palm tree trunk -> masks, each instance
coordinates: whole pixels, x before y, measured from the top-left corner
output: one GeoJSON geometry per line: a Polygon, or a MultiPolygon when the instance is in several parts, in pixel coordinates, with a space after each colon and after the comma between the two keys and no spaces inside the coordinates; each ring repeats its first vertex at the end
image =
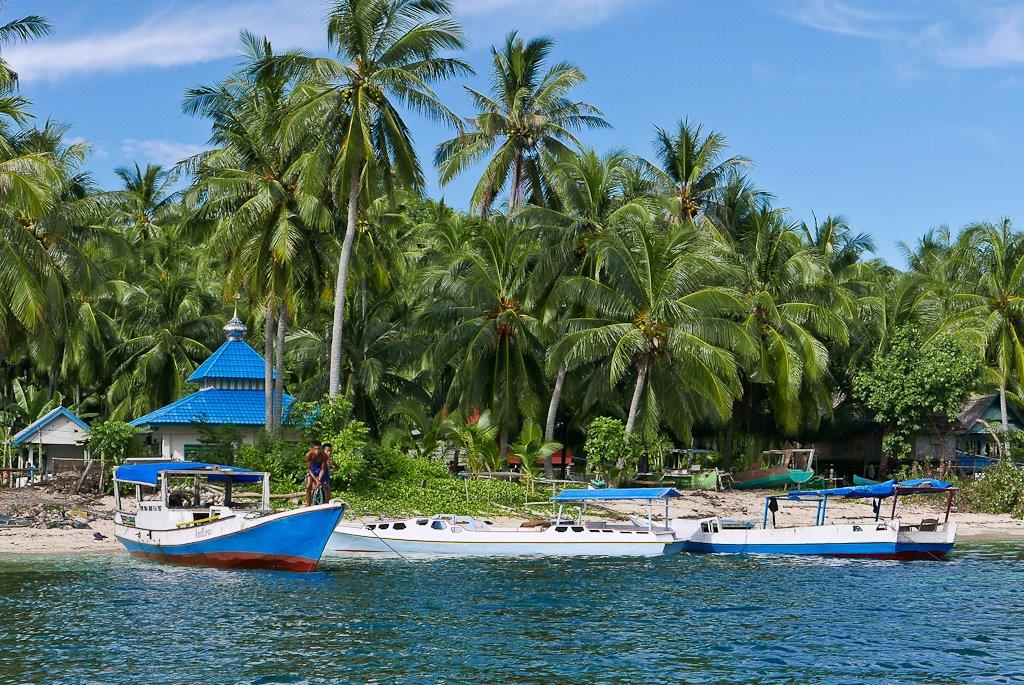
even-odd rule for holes
{"type": "Polygon", "coordinates": [[[1005,373],[1001,379],[999,392],[1000,398],[1000,406],[1002,430],[1002,439],[1004,444],[1003,455],[1009,455],[1009,438],[1008,413],[1006,391],[1005,373]]]}
{"type": "Polygon", "coordinates": [[[273,433],[273,354],[274,332],[274,309],[273,304],[268,302],[265,312],[264,373],[265,413],[265,421],[264,430],[269,433],[273,433]]]}
{"type": "Polygon", "coordinates": [[[288,312],[283,302],[279,309],[277,328],[277,335],[275,355],[276,359],[276,378],[274,382],[274,404],[273,431],[275,435],[280,435],[283,411],[283,391],[284,369],[285,340],[288,323],[288,312]]]}
{"type": "Polygon", "coordinates": [[[338,395],[340,380],[342,333],[348,266],[350,259],[356,231],[356,222],[359,196],[361,189],[361,167],[354,171],[350,182],[347,224],[340,257],[336,287],[331,342],[329,382],[329,396],[333,398],[338,395]]]}
{"type": "Polygon", "coordinates": [[[634,429],[635,422],[643,392],[648,368],[648,361],[647,357],[642,357],[638,362],[638,375],[625,428],[626,435],[631,435],[634,429]]]}
{"type": "MultiPolygon", "coordinates": [[[[544,437],[546,443],[553,441],[557,411],[562,393],[566,374],[565,367],[560,367],[558,371],[547,414],[544,437]]],[[[553,468],[552,455],[549,454],[545,459],[545,477],[549,479],[553,479],[553,468]]]]}
{"type": "Polygon", "coordinates": [[[507,424],[502,426],[499,436],[499,441],[500,457],[503,463],[504,463],[507,457],[508,449],[509,432],[507,424]]]}
{"type": "Polygon", "coordinates": [[[517,149],[516,157],[514,162],[512,180],[509,202],[509,213],[511,214],[518,206],[520,198],[520,188],[522,180],[523,153],[522,149],[517,149]]]}

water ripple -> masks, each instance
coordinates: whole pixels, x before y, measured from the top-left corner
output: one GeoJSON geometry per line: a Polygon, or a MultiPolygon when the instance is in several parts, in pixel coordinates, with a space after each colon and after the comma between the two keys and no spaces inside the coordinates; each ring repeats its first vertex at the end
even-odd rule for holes
{"type": "Polygon", "coordinates": [[[366,561],[336,563],[319,573],[228,572],[155,565],[120,556],[75,558],[31,557],[0,562],[0,683],[429,683],[628,683],[651,682],[722,683],[1024,683],[1022,546],[987,542],[960,546],[950,562],[892,562],[796,558],[679,556],[659,559],[366,561]]]}

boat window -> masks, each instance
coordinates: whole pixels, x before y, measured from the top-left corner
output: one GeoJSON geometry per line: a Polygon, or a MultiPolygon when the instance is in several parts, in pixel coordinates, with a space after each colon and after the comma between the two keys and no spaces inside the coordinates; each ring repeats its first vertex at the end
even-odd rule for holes
{"type": "Polygon", "coordinates": [[[427,520],[429,519],[417,519],[416,521],[417,525],[427,525],[429,521],[427,520]]]}
{"type": "Polygon", "coordinates": [[[558,526],[554,529],[559,533],[564,532],[567,530],[567,526],[558,526]]]}
{"type": "Polygon", "coordinates": [[[854,531],[861,531],[863,530],[861,526],[858,525],[854,525],[853,528],[854,531]]]}
{"type": "Polygon", "coordinates": [[[431,528],[438,530],[444,530],[446,526],[443,521],[435,521],[431,523],[431,528]]]}
{"type": "Polygon", "coordinates": [[[406,528],[406,524],[401,522],[393,524],[393,529],[396,530],[402,530],[406,528]]]}
{"type": "Polygon", "coordinates": [[[376,528],[376,524],[367,524],[366,527],[369,530],[373,530],[376,528]]]}
{"type": "Polygon", "coordinates": [[[381,530],[388,529],[390,525],[391,524],[383,523],[385,524],[381,524],[377,527],[381,530]]]}
{"type": "Polygon", "coordinates": [[[451,531],[455,533],[462,532],[463,528],[460,526],[452,526],[451,531]]]}
{"type": "Polygon", "coordinates": [[[583,532],[584,528],[581,526],[573,526],[572,528],[573,532],[583,532]]]}
{"type": "Polygon", "coordinates": [[[705,522],[701,523],[701,531],[705,533],[709,533],[710,531],[710,526],[708,522],[705,522]]]}

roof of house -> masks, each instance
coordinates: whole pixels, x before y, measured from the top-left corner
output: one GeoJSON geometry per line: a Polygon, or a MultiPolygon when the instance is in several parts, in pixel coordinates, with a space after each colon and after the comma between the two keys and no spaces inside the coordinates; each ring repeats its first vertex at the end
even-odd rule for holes
{"type": "MultiPolygon", "coordinates": [[[[211,387],[196,392],[130,422],[134,426],[145,426],[182,424],[257,425],[265,425],[265,396],[263,390],[220,389],[211,387]]],[[[283,406],[283,421],[286,421],[291,406],[295,401],[294,397],[284,393],[282,402],[283,406]]]]}
{"type": "MultiPolygon", "coordinates": [[[[207,378],[214,379],[256,379],[261,380],[265,378],[264,358],[246,342],[240,339],[229,339],[224,343],[188,377],[187,382],[197,382],[207,378]]],[[[272,376],[276,378],[276,371],[272,376]]]]}
{"type": "Polygon", "coordinates": [[[37,434],[60,417],[66,418],[87,433],[90,429],[90,425],[62,405],[53,409],[17,433],[11,440],[11,445],[20,445],[33,441],[37,434]]]}
{"type": "MultiPolygon", "coordinates": [[[[979,421],[982,420],[999,398],[998,394],[971,397],[965,404],[954,423],[953,429],[955,433],[988,432],[983,426],[975,428],[979,421]]],[[[1013,406],[1008,404],[1007,409],[1009,423],[1015,423],[1019,427],[1024,427],[1024,420],[1014,408],[1013,406]]]]}

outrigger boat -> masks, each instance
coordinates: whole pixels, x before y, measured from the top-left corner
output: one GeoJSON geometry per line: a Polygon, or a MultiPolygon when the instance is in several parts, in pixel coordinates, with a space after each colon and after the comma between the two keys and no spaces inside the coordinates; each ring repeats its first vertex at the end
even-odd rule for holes
{"type": "Polygon", "coordinates": [[[338,502],[274,513],[270,508],[269,474],[235,467],[195,462],[167,461],[148,461],[119,466],[114,469],[115,499],[114,535],[133,556],[180,564],[240,568],[266,568],[297,571],[314,571],[333,530],[342,516],[345,504],[338,502]],[[203,504],[203,482],[222,487],[222,504],[203,504]],[[234,490],[236,486],[257,486],[254,504],[243,503],[244,495],[234,490]],[[134,488],[134,510],[129,509],[121,490],[127,485],[134,488]]]}
{"type": "Polygon", "coordinates": [[[681,496],[674,488],[626,488],[622,489],[585,489],[567,490],[552,498],[559,506],[557,517],[552,521],[527,522],[516,528],[495,526],[489,522],[469,517],[445,515],[376,521],[359,526],[338,525],[325,552],[324,558],[358,556],[435,557],[440,556],[655,556],[680,552],[684,545],[667,526],[669,498],[681,496]],[[648,512],[646,521],[634,518],[630,523],[611,523],[603,521],[584,521],[585,508],[589,502],[646,501],[648,512]],[[654,502],[664,501],[664,520],[656,524],[653,517],[654,502]],[[568,520],[563,514],[565,504],[579,504],[578,518],[568,520]]]}
{"type": "Polygon", "coordinates": [[[674,519],[671,525],[679,538],[686,541],[685,549],[692,553],[782,554],[897,559],[943,558],[953,549],[957,525],[948,521],[956,488],[944,481],[929,479],[916,479],[902,482],[890,481],[869,485],[817,490],[796,491],[766,498],[761,522],[731,520],[718,517],[699,519],[674,519]],[[896,517],[896,506],[900,496],[939,493],[947,495],[945,518],[941,524],[936,517],[911,525],[896,517]],[[848,524],[825,524],[828,501],[841,498],[874,498],[874,520],[848,524]],[[780,501],[814,502],[817,508],[814,525],[776,527],[775,516],[780,501]],[[882,500],[892,497],[892,513],[887,521],[880,518],[882,500]]]}
{"type": "Polygon", "coordinates": [[[783,489],[789,486],[803,484],[814,478],[814,449],[787,449],[785,450],[768,450],[763,453],[762,461],[769,461],[770,465],[766,467],[746,470],[723,476],[722,481],[725,486],[732,489],[783,489]]]}

